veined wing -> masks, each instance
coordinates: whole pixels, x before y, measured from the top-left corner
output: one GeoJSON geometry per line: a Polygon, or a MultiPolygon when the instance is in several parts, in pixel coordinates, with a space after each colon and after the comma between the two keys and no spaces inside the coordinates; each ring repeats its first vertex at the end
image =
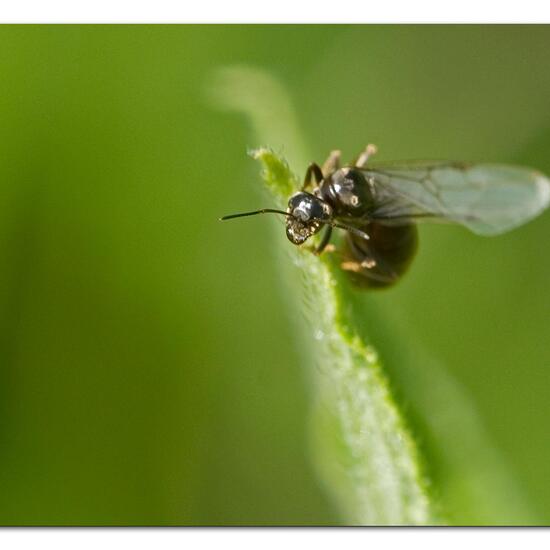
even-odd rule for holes
{"type": "Polygon", "coordinates": [[[419,162],[407,164],[389,164],[364,168],[364,174],[374,191],[377,207],[373,215],[377,219],[391,223],[402,223],[411,219],[428,218],[448,220],[462,224],[475,233],[483,235],[493,235],[505,232],[525,223],[543,211],[550,203],[550,180],[541,173],[529,168],[494,164],[466,164],[447,162],[419,162]]]}

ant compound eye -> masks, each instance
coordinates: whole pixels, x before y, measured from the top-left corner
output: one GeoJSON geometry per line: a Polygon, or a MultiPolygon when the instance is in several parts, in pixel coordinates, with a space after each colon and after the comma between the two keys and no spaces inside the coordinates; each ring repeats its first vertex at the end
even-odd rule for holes
{"type": "Polygon", "coordinates": [[[299,192],[290,198],[288,205],[289,211],[295,219],[301,222],[306,222],[315,217],[313,213],[314,207],[314,200],[315,198],[307,193],[299,192]]]}

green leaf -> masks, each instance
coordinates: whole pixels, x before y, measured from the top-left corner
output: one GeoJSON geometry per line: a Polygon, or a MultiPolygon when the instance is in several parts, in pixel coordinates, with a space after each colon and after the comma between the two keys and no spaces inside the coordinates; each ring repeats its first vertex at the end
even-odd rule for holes
{"type": "Polygon", "coordinates": [[[285,159],[276,155],[270,148],[261,148],[254,150],[250,150],[249,154],[253,159],[258,160],[262,163],[264,168],[262,174],[264,181],[276,200],[281,206],[285,203],[287,198],[298,188],[298,181],[295,175],[291,171],[285,159]]]}
{"type": "MultiPolygon", "coordinates": [[[[321,477],[338,504],[345,522],[352,524],[436,524],[439,519],[430,500],[415,444],[389,390],[388,383],[380,367],[376,350],[360,338],[350,315],[339,278],[340,270],[327,253],[319,258],[304,248],[293,247],[279,234],[277,238],[287,257],[282,265],[293,264],[301,277],[292,272],[292,280],[300,279],[301,285],[289,284],[292,304],[297,304],[307,320],[306,330],[297,329],[298,343],[309,359],[311,380],[313,388],[312,433],[314,459],[321,477]]],[[[211,83],[214,99],[225,108],[240,110],[249,116],[258,138],[279,146],[293,144],[294,161],[303,168],[306,157],[291,104],[279,83],[267,74],[249,68],[224,68],[211,83]]],[[[284,206],[290,193],[298,188],[298,180],[282,157],[269,148],[262,148],[251,152],[252,157],[262,163],[264,180],[278,208],[284,206]]]]}
{"type": "MultiPolygon", "coordinates": [[[[390,394],[387,382],[380,368],[376,351],[360,339],[346,311],[346,305],[337,276],[339,268],[327,257],[318,258],[306,249],[293,249],[287,242],[279,239],[292,254],[295,265],[300,269],[302,285],[300,289],[302,312],[306,316],[313,341],[307,346],[314,358],[311,376],[315,388],[314,441],[320,471],[337,500],[348,522],[356,524],[423,524],[435,521],[420,468],[418,455],[413,441],[390,394]]],[[[267,149],[263,148],[253,152],[253,157],[262,162],[264,179],[279,202],[287,198],[289,185],[296,187],[296,179],[289,170],[286,162],[267,149]]]]}

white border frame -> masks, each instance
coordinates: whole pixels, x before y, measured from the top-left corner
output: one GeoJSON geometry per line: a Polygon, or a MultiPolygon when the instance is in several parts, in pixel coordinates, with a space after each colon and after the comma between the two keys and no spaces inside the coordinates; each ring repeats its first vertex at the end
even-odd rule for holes
{"type": "Polygon", "coordinates": [[[339,0],[335,2],[320,0],[313,2],[290,0],[279,0],[269,3],[259,0],[202,0],[198,2],[190,0],[94,0],[10,0],[2,3],[0,10],[0,22],[7,23],[520,23],[550,22],[550,3],[539,0],[512,1],[508,0],[464,0],[449,2],[438,0],[339,0]]]}

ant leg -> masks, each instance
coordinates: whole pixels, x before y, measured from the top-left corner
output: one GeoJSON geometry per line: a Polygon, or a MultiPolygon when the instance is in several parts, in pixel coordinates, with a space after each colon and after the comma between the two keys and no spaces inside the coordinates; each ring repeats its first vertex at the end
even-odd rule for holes
{"type": "Polygon", "coordinates": [[[341,150],[334,150],[330,152],[328,157],[324,163],[322,167],[322,171],[325,177],[326,177],[338,170],[340,166],[341,150]]]}
{"type": "Polygon", "coordinates": [[[364,168],[368,161],[371,156],[377,153],[377,147],[372,144],[368,144],[363,152],[359,156],[355,162],[354,165],[359,168],[364,168]]]}
{"type": "Polygon", "coordinates": [[[358,273],[366,269],[373,269],[377,264],[375,260],[371,258],[366,258],[360,262],[358,261],[345,261],[341,263],[341,268],[346,271],[350,271],[358,273]]]}
{"type": "Polygon", "coordinates": [[[391,271],[387,272],[381,271],[376,271],[375,269],[378,265],[374,259],[369,258],[360,262],[358,261],[346,261],[341,263],[340,266],[342,270],[360,274],[371,280],[386,284],[392,284],[397,280],[398,276],[395,272],[391,271]]]}
{"type": "Polygon", "coordinates": [[[304,180],[304,183],[302,187],[302,191],[306,190],[306,189],[312,185],[312,178],[315,178],[315,181],[318,185],[323,179],[323,173],[320,167],[316,163],[312,163],[308,166],[304,180]]]}
{"type": "Polygon", "coordinates": [[[326,248],[328,244],[331,237],[332,231],[332,227],[329,225],[327,225],[322,239],[320,243],[316,249],[314,250],[314,254],[316,255],[320,255],[326,248]]]}
{"type": "Polygon", "coordinates": [[[341,263],[340,267],[345,271],[350,271],[356,273],[360,273],[362,270],[361,264],[360,262],[352,261],[346,261],[341,263]]]}
{"type": "Polygon", "coordinates": [[[349,243],[356,259],[342,261],[340,265],[342,270],[361,274],[370,279],[380,282],[390,284],[396,281],[399,276],[384,260],[378,257],[374,253],[367,250],[361,250],[350,239],[349,243]]]}
{"type": "Polygon", "coordinates": [[[360,273],[364,270],[374,269],[377,265],[377,261],[369,250],[360,248],[352,240],[348,235],[348,243],[356,259],[341,261],[341,268],[346,271],[352,271],[350,272],[360,273]]]}

